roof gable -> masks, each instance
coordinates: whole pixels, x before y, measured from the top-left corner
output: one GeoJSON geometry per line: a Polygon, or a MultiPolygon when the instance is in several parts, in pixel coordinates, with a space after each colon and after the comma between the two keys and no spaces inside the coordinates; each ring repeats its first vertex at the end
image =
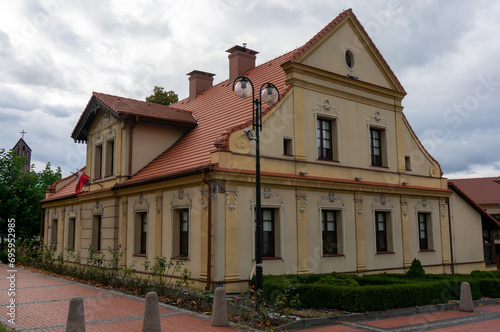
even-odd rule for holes
{"type": "Polygon", "coordinates": [[[106,111],[109,115],[121,121],[137,121],[142,124],[166,127],[173,127],[179,129],[189,130],[198,123],[191,112],[173,107],[147,102],[94,92],[71,135],[74,140],[78,142],[86,142],[90,129],[95,121],[100,110],[106,111]]]}
{"type": "Polygon", "coordinates": [[[405,90],[383,57],[350,8],[342,13],[312,38],[302,47],[298,49],[295,53],[292,61],[314,67],[343,76],[359,79],[359,81],[372,84],[400,92],[406,94],[405,90]],[[346,65],[345,55],[346,51],[352,52],[354,65],[350,68],[346,65]]]}

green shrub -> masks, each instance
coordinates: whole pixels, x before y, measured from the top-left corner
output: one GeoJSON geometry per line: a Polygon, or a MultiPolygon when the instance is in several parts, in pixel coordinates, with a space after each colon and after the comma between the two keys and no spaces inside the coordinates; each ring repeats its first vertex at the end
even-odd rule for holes
{"type": "Polygon", "coordinates": [[[425,271],[422,266],[421,262],[417,259],[414,259],[411,264],[410,269],[406,272],[406,276],[410,278],[416,278],[421,277],[425,275],[425,271]]]}
{"type": "Polygon", "coordinates": [[[483,271],[475,270],[471,272],[471,276],[475,278],[500,278],[500,275],[492,271],[483,271]]]}
{"type": "Polygon", "coordinates": [[[323,284],[327,285],[344,286],[359,287],[358,283],[352,276],[344,274],[339,274],[335,272],[332,272],[332,273],[319,279],[319,280],[314,283],[317,284],[323,284]]]}

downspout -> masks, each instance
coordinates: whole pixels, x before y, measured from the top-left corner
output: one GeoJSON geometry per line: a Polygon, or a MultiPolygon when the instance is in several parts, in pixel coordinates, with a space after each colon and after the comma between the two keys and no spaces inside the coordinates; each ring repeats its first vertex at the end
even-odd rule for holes
{"type": "Polygon", "coordinates": [[[207,246],[207,279],[206,290],[211,290],[211,285],[212,251],[212,195],[211,185],[206,179],[206,171],[204,168],[202,171],[203,182],[208,186],[207,202],[208,208],[208,213],[207,246]]]}
{"type": "Polygon", "coordinates": [[[129,158],[128,173],[128,177],[131,178],[132,176],[132,163],[133,157],[132,159],[133,149],[133,130],[136,125],[138,122],[138,116],[136,116],[136,120],[135,121],[132,125],[130,129],[130,133],[129,152],[129,158]]]}
{"type": "Polygon", "coordinates": [[[448,215],[449,227],[450,247],[450,256],[451,262],[450,269],[452,274],[454,274],[454,265],[453,246],[453,239],[452,230],[451,215],[450,202],[450,198],[446,198],[446,202],[448,206],[448,215]]]}

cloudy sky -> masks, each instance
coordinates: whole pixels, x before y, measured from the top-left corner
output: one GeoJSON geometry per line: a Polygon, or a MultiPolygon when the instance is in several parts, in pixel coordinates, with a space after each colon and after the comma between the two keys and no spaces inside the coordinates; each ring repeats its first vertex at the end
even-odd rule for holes
{"type": "Polygon", "coordinates": [[[155,84],[174,91],[183,99],[188,95],[187,73],[194,69],[216,73],[214,84],[226,80],[228,76],[227,48],[247,42],[249,48],[259,51],[257,63],[262,63],[302,45],[345,9],[351,7],[409,94],[403,100],[404,111],[415,131],[429,152],[440,162],[446,177],[500,176],[500,2],[480,0],[473,1],[393,0],[388,1],[350,0],[266,0],[185,0],[179,1],[163,0],[99,0],[74,1],[64,0],[1,1],[0,6],[0,148],[12,148],[25,130],[25,139],[33,151],[32,162],[39,171],[49,162],[62,168],[64,176],[85,164],[85,145],[73,143],[70,135],[93,91],[142,100],[151,93],[155,84]]]}

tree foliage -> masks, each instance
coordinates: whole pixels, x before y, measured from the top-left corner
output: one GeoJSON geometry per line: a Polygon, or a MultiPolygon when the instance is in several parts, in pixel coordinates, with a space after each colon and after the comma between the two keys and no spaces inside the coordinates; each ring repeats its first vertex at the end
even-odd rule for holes
{"type": "Polygon", "coordinates": [[[33,168],[27,173],[23,174],[25,159],[16,155],[13,150],[0,149],[0,233],[7,233],[7,220],[14,218],[16,226],[15,229],[16,237],[25,239],[38,235],[40,231],[41,212],[39,206],[39,201],[45,198],[45,194],[47,187],[61,178],[61,171],[59,167],[54,172],[50,166],[49,162],[41,172],[35,172],[33,168]]]}
{"type": "Polygon", "coordinates": [[[153,94],[151,96],[147,97],[146,98],[147,103],[148,102],[160,104],[165,105],[170,105],[174,103],[178,102],[178,95],[171,90],[169,91],[164,91],[164,87],[155,86],[153,90],[153,94]]]}

